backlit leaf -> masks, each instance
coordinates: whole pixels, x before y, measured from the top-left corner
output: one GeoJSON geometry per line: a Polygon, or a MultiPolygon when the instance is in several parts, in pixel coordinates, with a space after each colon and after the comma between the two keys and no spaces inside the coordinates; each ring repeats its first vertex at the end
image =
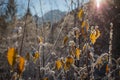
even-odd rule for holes
{"type": "Polygon", "coordinates": [[[95,33],[91,33],[90,35],[90,39],[93,45],[96,41],[96,35],[95,37],[96,34],[95,33]]]}
{"type": "Polygon", "coordinates": [[[67,65],[65,62],[64,67],[65,72],[66,71],[69,70],[70,66],[71,65],[67,65]]]}
{"type": "Polygon", "coordinates": [[[96,41],[100,36],[100,32],[97,28],[96,30],[93,30],[90,35],[90,39],[93,45],[96,41]]]}
{"type": "Polygon", "coordinates": [[[38,42],[42,44],[43,42],[43,37],[39,37],[38,35],[38,42]]]}
{"type": "Polygon", "coordinates": [[[68,36],[65,36],[63,40],[63,44],[65,45],[68,41],[68,36]]]}
{"type": "Polygon", "coordinates": [[[80,50],[81,49],[77,48],[76,49],[75,55],[78,60],[80,59],[80,50]]]}
{"type": "Polygon", "coordinates": [[[7,55],[8,63],[13,67],[15,63],[17,53],[16,52],[15,48],[9,48],[8,51],[7,55]]]}
{"type": "Polygon", "coordinates": [[[86,21],[83,21],[81,26],[82,28],[85,27],[86,23],[86,21]]]}
{"type": "Polygon", "coordinates": [[[25,68],[25,59],[24,58],[20,56],[19,59],[18,67],[19,73],[20,74],[22,74],[25,68]]]}
{"type": "Polygon", "coordinates": [[[55,67],[58,71],[59,70],[62,68],[62,63],[60,59],[56,61],[55,63],[55,67]]]}
{"type": "Polygon", "coordinates": [[[83,21],[81,27],[81,33],[84,37],[85,39],[87,36],[87,34],[89,29],[89,25],[87,21],[83,21]]]}
{"type": "Polygon", "coordinates": [[[107,63],[106,68],[106,72],[108,75],[109,71],[109,67],[107,63]]]}
{"type": "Polygon", "coordinates": [[[72,57],[68,56],[66,59],[66,63],[71,64],[75,63],[74,62],[74,59],[72,57]]]}
{"type": "Polygon", "coordinates": [[[35,64],[37,60],[38,58],[39,60],[40,55],[37,50],[33,55],[33,60],[35,64]]]}
{"type": "Polygon", "coordinates": [[[71,57],[70,56],[66,57],[66,58],[64,66],[64,70],[66,70],[70,69],[70,66],[74,63],[74,59],[71,57]]]}
{"type": "Polygon", "coordinates": [[[96,32],[96,36],[95,34],[96,38],[98,38],[100,37],[100,32],[97,28],[96,32]]]}
{"type": "Polygon", "coordinates": [[[83,9],[79,9],[81,10],[78,12],[78,18],[81,20],[84,14],[84,13],[83,9]]]}

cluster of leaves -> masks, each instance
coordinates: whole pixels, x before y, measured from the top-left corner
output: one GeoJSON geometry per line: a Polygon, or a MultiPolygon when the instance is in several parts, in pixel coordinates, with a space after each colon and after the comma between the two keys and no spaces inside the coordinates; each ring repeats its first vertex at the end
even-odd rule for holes
{"type": "MultiPolygon", "coordinates": [[[[20,79],[22,75],[23,71],[24,72],[27,61],[31,60],[30,59],[30,55],[28,52],[25,57],[20,56],[18,53],[17,49],[16,49],[12,47],[13,48],[9,48],[7,54],[7,58],[8,62],[11,67],[11,72],[14,72],[12,79],[16,79],[15,80],[18,78],[20,79]]],[[[33,62],[36,63],[36,61],[40,56],[40,54],[36,51],[37,52],[33,53],[32,58],[33,62]]]]}
{"type": "MultiPolygon", "coordinates": [[[[62,70],[60,71],[64,70],[64,74],[67,70],[68,72],[71,68],[72,67],[76,67],[75,62],[76,60],[80,60],[81,54],[82,54],[82,50],[80,50],[80,47],[76,47],[76,45],[75,41],[70,41],[69,40],[70,37],[73,36],[76,38],[74,39],[79,39],[80,35],[83,35],[84,38],[87,38],[88,33],[89,29],[89,25],[87,21],[83,21],[81,27],[81,29],[76,27],[76,28],[73,29],[71,33],[70,31],[70,34],[65,36],[63,40],[63,45],[67,45],[68,43],[69,42],[69,44],[70,48],[71,48],[69,53],[70,53],[67,57],[63,58],[57,59],[54,64],[55,65],[53,69],[51,70],[62,70]]],[[[28,52],[25,57],[20,56],[17,51],[18,50],[14,48],[10,48],[8,49],[7,58],[12,70],[14,71],[16,67],[17,69],[17,73],[16,77],[20,78],[22,74],[25,69],[26,63],[27,62],[31,59],[30,56],[31,56],[28,52]]],[[[99,39],[100,34],[100,30],[99,32],[98,28],[94,29],[92,29],[90,33],[90,38],[91,42],[90,43],[94,44],[96,41],[98,37],[99,39]]],[[[35,64],[36,62],[40,57],[40,53],[37,51],[35,51],[32,55],[32,59],[35,64]]],[[[78,16],[80,20],[83,16],[83,12],[84,13],[82,9],[81,9],[79,13],[78,11],[78,16]]],[[[45,44],[43,43],[43,39],[42,37],[38,37],[38,43],[41,45],[45,44]]],[[[83,51],[85,51],[87,49],[88,45],[84,45],[83,47],[83,51]]],[[[92,55],[89,56],[93,57],[92,55]]]]}

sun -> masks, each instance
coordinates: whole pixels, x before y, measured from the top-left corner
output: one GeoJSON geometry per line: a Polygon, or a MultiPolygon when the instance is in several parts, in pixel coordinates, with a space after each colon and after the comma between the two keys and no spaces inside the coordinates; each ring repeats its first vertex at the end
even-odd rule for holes
{"type": "Polygon", "coordinates": [[[100,8],[100,3],[101,5],[102,0],[96,0],[96,4],[97,8],[100,8]]]}

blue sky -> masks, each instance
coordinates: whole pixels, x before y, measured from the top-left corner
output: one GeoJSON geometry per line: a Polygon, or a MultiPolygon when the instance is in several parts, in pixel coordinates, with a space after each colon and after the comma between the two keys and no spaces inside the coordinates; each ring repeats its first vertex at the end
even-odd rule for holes
{"type": "MultiPolygon", "coordinates": [[[[43,13],[43,14],[51,10],[52,8],[52,10],[57,9],[61,10],[62,11],[68,11],[68,9],[67,5],[70,5],[70,3],[66,4],[65,0],[41,0],[42,7],[43,13]]],[[[40,5],[40,0],[30,0],[30,8],[33,15],[38,14],[36,15],[41,16],[40,5]]],[[[23,15],[23,14],[26,10],[27,8],[28,0],[17,0],[18,10],[19,14],[18,12],[19,15],[23,15]]],[[[70,2],[69,0],[68,2],[70,2]]]]}
{"type": "MultiPolygon", "coordinates": [[[[58,9],[60,9],[62,11],[67,11],[65,0],[41,0],[43,13],[45,13],[51,10],[58,9]]],[[[39,16],[41,16],[40,9],[40,4],[39,0],[32,0],[31,2],[31,6],[32,5],[35,7],[36,11],[37,12],[39,16]],[[37,2],[34,2],[35,1],[37,2]]],[[[35,14],[35,12],[33,8],[31,8],[32,13],[35,14]]]]}
{"type": "MultiPolygon", "coordinates": [[[[70,6],[70,1],[72,0],[42,0],[41,1],[42,6],[43,14],[51,10],[58,9],[62,11],[68,11],[70,6]],[[66,1],[68,2],[66,3],[65,1],[66,1]]],[[[40,6],[40,0],[30,0],[30,8],[33,15],[37,14],[39,16],[43,16],[41,15],[40,6]]],[[[15,0],[17,1],[18,9],[18,15],[21,16],[23,15],[23,12],[24,14],[27,8],[28,0],[15,0]]],[[[75,3],[77,0],[74,0],[75,3]]],[[[79,0],[81,1],[83,1],[81,0],[79,0]]],[[[86,0],[83,0],[84,1],[86,0]]]]}

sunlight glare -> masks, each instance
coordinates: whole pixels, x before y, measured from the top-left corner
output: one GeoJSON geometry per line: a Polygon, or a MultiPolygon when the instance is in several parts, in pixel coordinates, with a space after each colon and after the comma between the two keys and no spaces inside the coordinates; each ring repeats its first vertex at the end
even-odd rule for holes
{"type": "Polygon", "coordinates": [[[101,0],[96,0],[96,1],[97,8],[101,8],[100,7],[101,0]]]}

